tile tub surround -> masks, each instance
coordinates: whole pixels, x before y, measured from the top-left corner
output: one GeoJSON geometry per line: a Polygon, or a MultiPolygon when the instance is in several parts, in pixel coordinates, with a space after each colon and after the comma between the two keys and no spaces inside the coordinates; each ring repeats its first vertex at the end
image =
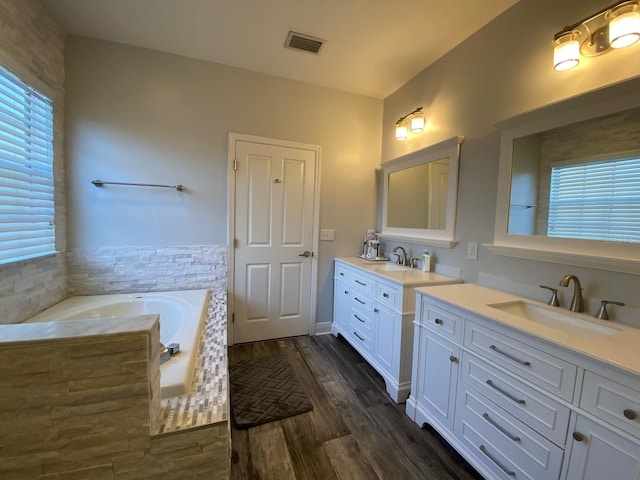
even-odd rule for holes
{"type": "MultiPolygon", "coordinates": [[[[4,366],[0,375],[0,424],[8,426],[0,442],[0,477],[32,479],[73,478],[112,479],[147,478],[228,478],[228,428],[226,420],[208,424],[204,422],[215,415],[197,415],[197,426],[186,409],[173,409],[176,417],[187,421],[189,428],[181,428],[173,421],[171,430],[156,423],[170,407],[160,405],[159,390],[159,331],[156,315],[148,315],[132,329],[129,319],[110,319],[104,322],[68,322],[40,324],[35,335],[32,325],[1,325],[0,357],[4,366]]],[[[206,366],[210,357],[203,357],[200,370],[203,379],[210,372],[221,372],[220,385],[226,386],[226,351],[218,346],[222,353],[221,363],[225,367],[206,366]]],[[[224,294],[213,294],[217,301],[210,317],[223,321],[213,331],[224,331],[224,294]]],[[[213,401],[204,401],[201,409],[215,404],[213,411],[226,412],[226,391],[218,387],[219,396],[212,395],[213,401]]]]}
{"type": "Polygon", "coordinates": [[[93,295],[100,294],[209,289],[213,291],[226,290],[228,272],[227,245],[187,245],[162,247],[154,246],[110,246],[71,249],[67,254],[67,262],[69,289],[70,295],[93,295]]]}
{"type": "Polygon", "coordinates": [[[157,433],[165,433],[197,427],[206,424],[226,423],[228,416],[227,363],[226,302],[227,298],[225,291],[211,292],[211,298],[200,344],[191,392],[187,395],[161,400],[161,409],[157,426],[157,433]]]}

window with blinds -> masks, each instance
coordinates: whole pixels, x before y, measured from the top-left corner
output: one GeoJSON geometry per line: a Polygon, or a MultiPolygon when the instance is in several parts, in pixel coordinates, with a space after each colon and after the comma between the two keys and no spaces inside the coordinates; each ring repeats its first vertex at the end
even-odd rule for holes
{"type": "Polygon", "coordinates": [[[24,82],[0,65],[0,264],[55,253],[53,163],[53,112],[51,100],[24,82]]]}
{"type": "Polygon", "coordinates": [[[616,242],[632,243],[640,242],[640,159],[638,155],[631,158],[622,158],[611,160],[568,165],[552,166],[549,206],[548,235],[554,237],[602,240],[616,242]]]}

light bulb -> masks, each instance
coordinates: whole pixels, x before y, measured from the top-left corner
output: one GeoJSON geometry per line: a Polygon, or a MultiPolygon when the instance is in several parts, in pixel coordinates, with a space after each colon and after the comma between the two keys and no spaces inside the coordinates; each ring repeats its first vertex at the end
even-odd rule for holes
{"type": "Polygon", "coordinates": [[[609,39],[611,47],[616,48],[623,48],[631,45],[640,39],[640,11],[638,11],[637,4],[625,4],[611,11],[610,16],[611,20],[609,24],[609,39]]]}
{"type": "Polygon", "coordinates": [[[396,124],[396,140],[406,140],[408,137],[408,130],[407,125],[403,122],[396,124]]]}
{"type": "Polygon", "coordinates": [[[554,41],[554,69],[557,71],[564,71],[573,68],[579,64],[580,52],[580,45],[578,40],[579,32],[574,31],[566,34],[554,41]]]}
{"type": "Polygon", "coordinates": [[[410,128],[412,133],[419,133],[423,131],[425,127],[425,115],[420,111],[414,114],[411,118],[410,123],[410,128]]]}

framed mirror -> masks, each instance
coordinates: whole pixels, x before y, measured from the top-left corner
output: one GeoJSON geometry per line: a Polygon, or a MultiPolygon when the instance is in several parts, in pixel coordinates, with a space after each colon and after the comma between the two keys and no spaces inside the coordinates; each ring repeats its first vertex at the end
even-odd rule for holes
{"type": "Polygon", "coordinates": [[[382,230],[380,236],[414,243],[451,248],[455,245],[455,228],[460,145],[465,137],[458,136],[382,164],[383,181],[382,230]]]}
{"type": "Polygon", "coordinates": [[[501,154],[494,243],[486,247],[497,254],[630,273],[640,273],[640,81],[634,80],[587,94],[517,117],[501,124],[501,154]]]}

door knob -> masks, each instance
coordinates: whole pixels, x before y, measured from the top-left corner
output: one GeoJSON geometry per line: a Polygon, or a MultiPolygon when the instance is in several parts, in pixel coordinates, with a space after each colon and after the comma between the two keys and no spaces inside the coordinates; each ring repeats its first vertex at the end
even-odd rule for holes
{"type": "Polygon", "coordinates": [[[307,250],[297,256],[302,257],[308,257],[312,256],[312,252],[307,250]]]}

